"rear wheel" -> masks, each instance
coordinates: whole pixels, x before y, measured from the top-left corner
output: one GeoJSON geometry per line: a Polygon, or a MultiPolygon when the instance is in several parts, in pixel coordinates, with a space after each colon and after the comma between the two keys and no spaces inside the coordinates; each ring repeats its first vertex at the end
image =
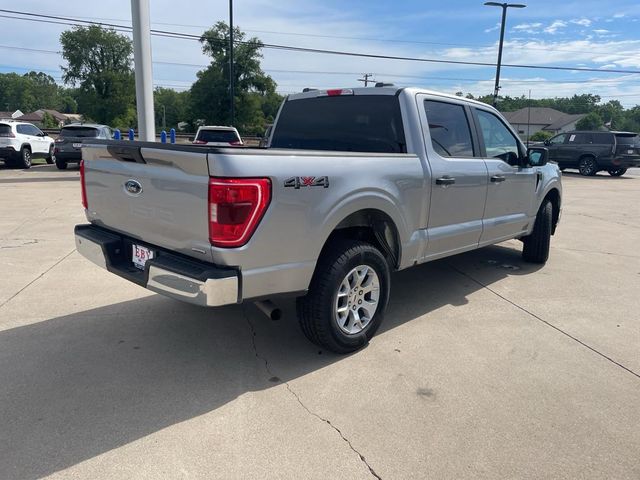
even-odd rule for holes
{"type": "Polygon", "coordinates": [[[625,174],[627,170],[626,168],[612,168],[608,170],[608,173],[612,176],[617,177],[621,176],[625,174]]]}
{"type": "Polygon", "coordinates": [[[329,246],[319,261],[307,295],[297,300],[298,317],[305,336],[314,343],[327,349],[339,353],[347,353],[352,352],[366,345],[381,324],[388,301],[390,286],[390,276],[389,267],[385,258],[373,245],[364,242],[344,240],[336,242],[329,246]]]}
{"type": "Polygon", "coordinates": [[[49,149],[48,155],[45,158],[47,164],[53,164],[55,161],[54,151],[54,147],[52,144],[49,149]]]}
{"type": "Polygon", "coordinates": [[[597,173],[598,169],[597,164],[594,157],[587,156],[581,158],[578,165],[580,174],[584,176],[593,176],[597,173]]]}
{"type": "Polygon", "coordinates": [[[32,153],[29,147],[23,147],[20,151],[20,159],[18,165],[20,167],[25,169],[29,169],[30,168],[32,164],[31,159],[32,161],[32,153]]]}
{"type": "Polygon", "coordinates": [[[61,170],[65,170],[67,167],[67,162],[61,159],[57,158],[55,160],[56,167],[61,170]]]}
{"type": "Polygon", "coordinates": [[[523,238],[523,259],[528,262],[535,263],[544,264],[547,260],[549,256],[551,231],[552,231],[553,209],[551,202],[547,200],[541,206],[536,217],[533,232],[528,236],[523,238]]]}

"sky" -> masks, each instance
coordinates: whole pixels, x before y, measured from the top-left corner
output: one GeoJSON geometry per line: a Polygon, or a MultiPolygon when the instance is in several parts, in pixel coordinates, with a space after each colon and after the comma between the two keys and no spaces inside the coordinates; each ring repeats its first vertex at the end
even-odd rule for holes
{"type": "MultiPolygon", "coordinates": [[[[257,37],[265,43],[370,54],[440,60],[497,63],[501,8],[484,6],[483,1],[453,0],[439,2],[420,0],[304,0],[234,0],[234,23],[251,37],[257,37]]],[[[627,109],[640,104],[640,2],[626,0],[605,1],[580,0],[523,0],[527,8],[508,8],[502,64],[631,70],[639,73],[583,72],[526,68],[503,67],[501,73],[501,94],[536,98],[557,97],[588,93],[600,95],[603,101],[618,99],[627,109]]],[[[416,86],[449,93],[461,92],[481,95],[493,93],[495,67],[370,58],[286,51],[264,48],[262,69],[277,82],[277,90],[284,94],[298,92],[305,87],[329,88],[362,86],[358,79],[370,72],[375,80],[402,86],[416,86]]],[[[73,27],[6,18],[17,15],[0,12],[0,72],[26,73],[31,70],[46,72],[61,82],[60,32],[73,27]]],[[[152,43],[154,85],[183,90],[188,88],[209,61],[197,41],[153,36],[152,43]]],[[[228,0],[150,0],[152,28],[199,35],[219,20],[228,21],[229,4],[228,0]]],[[[130,0],[0,0],[0,9],[11,10],[125,25],[131,25],[130,0]]]]}

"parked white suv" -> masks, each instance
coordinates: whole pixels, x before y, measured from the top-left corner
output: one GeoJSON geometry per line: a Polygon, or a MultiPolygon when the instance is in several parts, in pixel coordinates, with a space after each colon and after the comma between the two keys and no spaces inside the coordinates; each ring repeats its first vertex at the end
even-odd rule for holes
{"type": "Polygon", "coordinates": [[[193,143],[198,145],[219,146],[225,147],[232,146],[244,146],[243,142],[236,128],[227,126],[200,126],[193,143]]]}
{"type": "Polygon", "coordinates": [[[0,120],[0,158],[2,158],[7,166],[13,166],[26,169],[31,168],[32,158],[45,158],[48,164],[54,163],[54,139],[48,136],[33,124],[11,120],[0,120]]]}

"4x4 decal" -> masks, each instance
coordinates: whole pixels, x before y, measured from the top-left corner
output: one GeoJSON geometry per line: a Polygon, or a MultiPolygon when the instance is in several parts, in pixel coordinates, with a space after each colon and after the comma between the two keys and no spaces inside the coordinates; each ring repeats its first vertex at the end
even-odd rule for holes
{"type": "Polygon", "coordinates": [[[302,176],[300,177],[293,177],[286,179],[284,183],[284,187],[291,188],[299,189],[302,187],[318,187],[329,188],[329,180],[328,176],[317,177],[309,176],[302,176]]]}

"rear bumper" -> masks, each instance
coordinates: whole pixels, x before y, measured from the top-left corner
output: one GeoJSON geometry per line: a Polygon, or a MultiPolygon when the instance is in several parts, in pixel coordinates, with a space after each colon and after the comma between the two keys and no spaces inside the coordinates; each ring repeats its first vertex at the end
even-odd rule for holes
{"type": "Polygon", "coordinates": [[[4,147],[0,147],[0,158],[13,158],[17,153],[17,151],[12,147],[14,146],[2,146],[4,147]]]}
{"type": "Polygon", "coordinates": [[[612,162],[614,168],[627,168],[640,167],[640,158],[636,157],[616,157],[612,162]]]}
{"type": "Polygon", "coordinates": [[[64,151],[56,151],[55,154],[56,158],[63,161],[74,162],[80,162],[82,157],[81,152],[79,151],[68,152],[64,151]]]}
{"type": "Polygon", "coordinates": [[[202,306],[219,306],[239,303],[239,275],[236,269],[218,267],[208,263],[187,258],[153,246],[148,246],[155,251],[156,257],[147,261],[144,270],[137,269],[131,262],[131,247],[133,239],[89,224],[75,226],[75,241],[78,252],[97,265],[115,274],[155,292],[190,303],[202,306]]]}

